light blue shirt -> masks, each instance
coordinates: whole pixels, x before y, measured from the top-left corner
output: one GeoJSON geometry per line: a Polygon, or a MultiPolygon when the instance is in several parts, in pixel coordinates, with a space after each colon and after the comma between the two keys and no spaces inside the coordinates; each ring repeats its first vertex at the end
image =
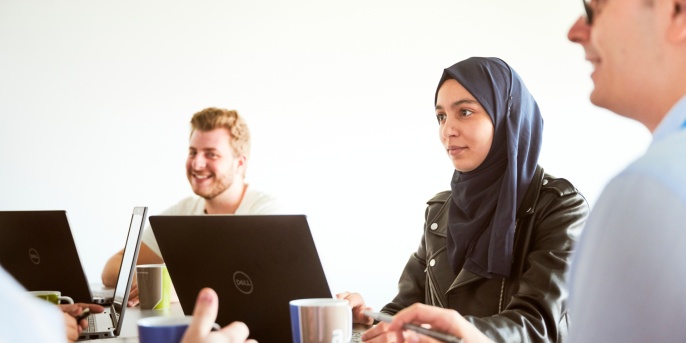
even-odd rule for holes
{"type": "Polygon", "coordinates": [[[644,155],[630,165],[610,182],[600,196],[590,215],[574,256],[570,281],[570,339],[572,343],[590,342],[686,342],[686,97],[683,97],[670,111],[653,133],[653,141],[644,155]]]}
{"type": "Polygon", "coordinates": [[[26,292],[4,269],[0,267],[0,343],[31,342],[51,343],[55,342],[66,342],[67,338],[65,321],[63,315],[56,306],[30,296],[26,292]]]}

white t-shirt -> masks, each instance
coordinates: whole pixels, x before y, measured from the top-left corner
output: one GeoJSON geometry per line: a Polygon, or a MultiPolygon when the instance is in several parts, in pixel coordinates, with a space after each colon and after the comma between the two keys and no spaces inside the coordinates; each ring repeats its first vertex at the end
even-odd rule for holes
{"type": "MultiPolygon", "coordinates": [[[[235,212],[236,215],[257,214],[275,214],[282,213],[282,208],[275,198],[265,193],[255,190],[248,186],[241,202],[235,212]]],[[[191,196],[182,200],[178,203],[160,213],[160,215],[205,215],[205,199],[198,196],[191,196]]],[[[159,256],[161,256],[159,248],[151,228],[147,224],[143,236],[143,243],[159,256]]]]}
{"type": "Polygon", "coordinates": [[[29,342],[38,342],[45,343],[66,342],[66,329],[64,317],[56,306],[30,296],[4,269],[0,267],[0,343],[29,342]]]}

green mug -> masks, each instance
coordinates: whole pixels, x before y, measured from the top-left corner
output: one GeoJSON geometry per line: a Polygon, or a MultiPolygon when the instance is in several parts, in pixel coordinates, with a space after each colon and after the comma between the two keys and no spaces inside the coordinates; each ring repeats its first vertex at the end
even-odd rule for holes
{"type": "Polygon", "coordinates": [[[67,296],[62,296],[60,291],[32,291],[28,293],[34,296],[45,300],[56,305],[60,304],[63,301],[68,304],[74,304],[73,299],[67,296]]]}

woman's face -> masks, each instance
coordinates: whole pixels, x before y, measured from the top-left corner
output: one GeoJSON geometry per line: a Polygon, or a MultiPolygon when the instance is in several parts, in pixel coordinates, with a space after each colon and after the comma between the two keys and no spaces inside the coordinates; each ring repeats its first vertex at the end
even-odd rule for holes
{"type": "Polygon", "coordinates": [[[484,161],[490,150],[494,132],[494,126],[489,115],[471,94],[459,83],[453,79],[448,79],[439,88],[436,105],[436,114],[439,124],[439,137],[456,170],[463,172],[468,172],[474,170],[484,161]]]}

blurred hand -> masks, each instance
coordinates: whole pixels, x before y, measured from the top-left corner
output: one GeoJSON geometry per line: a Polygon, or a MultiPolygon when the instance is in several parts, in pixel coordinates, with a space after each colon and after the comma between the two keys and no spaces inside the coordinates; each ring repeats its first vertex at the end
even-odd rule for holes
{"type": "Polygon", "coordinates": [[[129,295],[129,298],[127,303],[128,307],[134,307],[138,305],[140,301],[139,300],[139,291],[137,285],[134,278],[134,282],[132,283],[129,295]]]}
{"type": "Polygon", "coordinates": [[[171,283],[170,286],[170,303],[178,303],[179,301],[179,299],[173,283],[171,283]]]}
{"type": "Polygon", "coordinates": [[[335,298],[349,300],[349,304],[352,308],[353,322],[355,323],[359,323],[368,325],[372,325],[374,321],[373,318],[368,317],[363,314],[363,311],[367,310],[372,311],[371,307],[367,307],[362,296],[358,293],[351,293],[346,291],[338,294],[337,293],[335,298]]]}
{"type": "Polygon", "coordinates": [[[87,319],[83,319],[77,324],[76,318],[81,315],[84,309],[87,308],[93,313],[100,313],[104,311],[104,307],[94,304],[76,303],[78,304],[63,304],[58,306],[63,312],[67,334],[67,340],[70,342],[75,342],[78,338],[82,331],[88,327],[87,319]]]}
{"type": "Polygon", "coordinates": [[[63,313],[65,324],[67,337],[66,337],[68,342],[75,342],[78,338],[82,330],[77,324],[75,318],[67,313],[63,313]]]}
{"type": "Polygon", "coordinates": [[[418,303],[402,310],[395,315],[392,322],[387,327],[388,331],[395,332],[396,338],[395,342],[400,343],[406,342],[417,343],[440,343],[439,341],[417,333],[403,330],[403,325],[409,323],[417,325],[428,326],[433,329],[450,334],[462,339],[462,343],[494,343],[456,311],[451,309],[446,309],[418,303]]]}
{"type": "Polygon", "coordinates": [[[397,341],[397,333],[394,331],[389,331],[388,328],[389,324],[387,323],[381,322],[363,333],[361,338],[363,342],[380,343],[391,343],[397,341]]]}
{"type": "Polygon", "coordinates": [[[210,288],[204,288],[199,293],[193,313],[193,319],[182,340],[182,343],[258,343],[254,340],[248,339],[249,331],[248,327],[243,322],[234,322],[218,331],[211,331],[216,319],[218,311],[218,297],[215,291],[210,288]]]}

